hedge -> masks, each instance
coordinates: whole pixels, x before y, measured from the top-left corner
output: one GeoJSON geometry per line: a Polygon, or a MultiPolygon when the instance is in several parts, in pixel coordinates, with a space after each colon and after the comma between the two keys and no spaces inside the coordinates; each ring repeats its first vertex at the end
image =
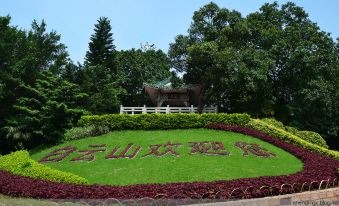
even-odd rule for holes
{"type": "MultiPolygon", "coordinates": [[[[97,136],[115,130],[127,130],[125,129],[138,130],[165,129],[176,129],[199,128],[204,127],[209,124],[221,123],[226,124],[243,126],[249,123],[251,119],[248,114],[229,114],[221,113],[217,114],[213,113],[207,114],[191,114],[177,113],[173,114],[140,114],[136,115],[120,114],[95,115],[93,116],[82,116],[79,125],[85,128],[74,128],[65,134],[65,140],[77,139],[90,136],[97,136]]],[[[326,142],[318,133],[309,131],[300,131],[295,128],[285,126],[280,122],[272,118],[265,118],[260,120],[261,124],[269,125],[285,133],[279,136],[285,136],[286,133],[291,133],[292,136],[296,136],[310,143],[315,144],[321,147],[328,148],[326,142]]]]}
{"type": "Polygon", "coordinates": [[[306,141],[328,149],[329,148],[325,141],[320,134],[317,133],[312,131],[299,131],[295,133],[295,135],[306,141]]]}
{"type": "Polygon", "coordinates": [[[291,136],[294,138],[298,137],[310,143],[315,144],[321,147],[328,148],[325,140],[317,133],[309,131],[300,131],[295,128],[283,126],[283,123],[271,118],[265,118],[261,120],[252,120],[248,114],[229,114],[221,113],[217,114],[213,113],[205,114],[194,114],[177,113],[173,114],[140,114],[136,115],[120,114],[95,115],[91,116],[82,116],[78,125],[85,128],[76,128],[65,134],[65,140],[84,138],[84,137],[101,135],[110,131],[131,129],[132,130],[172,129],[176,129],[199,128],[204,127],[209,124],[214,124],[218,123],[243,126],[249,124],[252,128],[259,129],[263,126],[269,126],[269,128],[274,128],[276,132],[280,131],[284,134],[280,134],[277,136],[291,136]],[[252,125],[256,122],[256,126],[252,125]]]}
{"type": "Polygon", "coordinates": [[[315,132],[311,131],[300,131],[296,128],[288,126],[285,126],[282,122],[278,121],[273,118],[264,118],[259,121],[261,121],[267,124],[274,126],[274,127],[282,129],[295,135],[306,141],[328,149],[328,145],[327,145],[325,140],[323,139],[321,135],[315,132]]]}
{"type": "MultiPolygon", "coordinates": [[[[278,128],[285,129],[286,131],[284,124],[281,122],[273,118],[264,118],[260,119],[260,120],[266,123],[276,127],[278,128]]],[[[296,130],[298,131],[297,128],[296,130]]]]}
{"type": "Polygon", "coordinates": [[[17,151],[7,155],[0,156],[0,169],[5,170],[17,175],[30,177],[36,179],[40,179],[52,181],[57,182],[75,184],[89,184],[88,180],[73,174],[56,170],[41,164],[31,159],[28,152],[24,150],[20,151],[17,151]]]}
{"type": "Polygon", "coordinates": [[[205,114],[197,114],[193,113],[188,114],[180,113],[173,113],[171,114],[140,114],[136,115],[120,114],[96,115],[92,116],[82,116],[79,122],[79,126],[91,126],[107,128],[112,131],[113,130],[124,130],[128,129],[133,130],[140,130],[163,129],[175,129],[200,128],[212,123],[220,123],[238,125],[243,125],[247,124],[250,120],[250,116],[247,114],[229,114],[221,113],[217,114],[213,113],[205,114]]]}
{"type": "Polygon", "coordinates": [[[282,129],[274,126],[258,119],[251,119],[245,126],[256,130],[264,133],[271,136],[278,138],[287,142],[295,145],[309,150],[312,151],[323,154],[329,157],[335,158],[335,159],[339,160],[339,152],[337,151],[330,150],[307,141],[301,138],[300,137],[282,129]]]}

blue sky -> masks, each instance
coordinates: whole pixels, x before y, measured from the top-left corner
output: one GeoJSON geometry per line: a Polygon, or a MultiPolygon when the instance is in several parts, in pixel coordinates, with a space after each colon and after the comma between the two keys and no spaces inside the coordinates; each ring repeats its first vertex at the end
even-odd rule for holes
{"type": "MultiPolygon", "coordinates": [[[[12,17],[12,25],[16,25],[20,28],[28,30],[33,19],[41,20],[45,19],[49,30],[56,30],[61,36],[61,42],[67,45],[71,59],[76,62],[78,61],[82,63],[87,50],[90,36],[93,32],[94,25],[100,16],[106,16],[111,19],[112,31],[114,34],[115,44],[118,50],[136,48],[140,48],[140,44],[148,42],[167,52],[169,43],[173,42],[176,35],[181,34],[185,34],[191,22],[193,12],[197,10],[204,5],[210,2],[210,0],[52,0],[0,0],[0,16],[9,15],[12,17]]],[[[330,33],[333,38],[339,37],[339,0],[326,0],[322,1],[314,0],[299,0],[294,2],[298,5],[303,7],[309,13],[311,20],[317,22],[321,29],[330,33]]],[[[244,16],[259,9],[266,2],[274,2],[266,0],[214,0],[219,6],[240,11],[244,16]]],[[[280,4],[288,1],[280,0],[280,4]]]]}

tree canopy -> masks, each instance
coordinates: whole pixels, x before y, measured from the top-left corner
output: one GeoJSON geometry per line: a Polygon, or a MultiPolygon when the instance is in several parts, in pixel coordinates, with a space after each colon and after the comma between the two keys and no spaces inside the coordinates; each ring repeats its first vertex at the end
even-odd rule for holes
{"type": "Polygon", "coordinates": [[[185,72],[183,79],[185,83],[198,83],[204,85],[205,104],[216,104],[222,112],[246,112],[257,117],[272,116],[288,124],[304,129],[318,131],[330,141],[336,139],[338,134],[338,84],[338,43],[334,42],[328,33],[321,31],[317,24],[311,21],[305,11],[293,3],[287,3],[280,6],[276,3],[268,3],[263,5],[258,12],[252,13],[243,18],[239,12],[221,8],[213,2],[204,6],[194,13],[191,26],[189,27],[187,35],[178,35],[174,43],[170,44],[169,54],[172,65],[178,72],[185,72]]]}
{"type": "Polygon", "coordinates": [[[186,35],[178,34],[166,53],[147,43],[144,47],[118,51],[115,46],[110,20],[106,17],[100,17],[94,27],[93,33],[89,40],[88,49],[83,63],[74,64],[69,57],[65,45],[60,42],[60,35],[55,31],[47,32],[45,21],[33,21],[30,29],[26,31],[10,24],[11,19],[8,15],[0,18],[0,153],[6,153],[19,148],[32,149],[38,145],[53,144],[61,140],[65,130],[76,125],[77,121],[82,114],[118,113],[120,104],[127,106],[140,106],[149,104],[148,99],[143,90],[144,83],[154,83],[170,77],[173,87],[179,87],[183,84],[201,84],[203,89],[204,103],[208,105],[216,105],[221,112],[241,112],[248,113],[255,117],[274,117],[288,125],[304,130],[312,130],[320,133],[332,148],[339,149],[339,40],[335,40],[327,33],[321,30],[318,25],[310,20],[306,11],[293,3],[266,3],[259,10],[244,17],[238,11],[222,8],[212,2],[194,12],[191,24],[186,35]]]}
{"type": "Polygon", "coordinates": [[[85,108],[89,111],[95,113],[108,113],[117,112],[121,103],[120,96],[126,92],[120,85],[121,77],[117,70],[116,54],[112,31],[111,30],[110,20],[106,17],[100,17],[95,25],[94,32],[90,38],[89,49],[86,54],[84,66],[80,72],[81,78],[78,77],[80,86],[89,96],[88,100],[85,105],[85,108]]]}
{"type": "Polygon", "coordinates": [[[31,31],[24,31],[10,25],[10,16],[0,17],[0,23],[1,27],[0,34],[0,105],[0,153],[7,152],[15,149],[30,148],[39,145],[39,143],[54,143],[60,140],[65,129],[71,127],[81,114],[81,111],[75,109],[81,107],[75,99],[87,96],[80,92],[77,86],[61,79],[58,76],[64,69],[69,60],[66,50],[66,46],[60,43],[60,36],[54,31],[50,32],[46,32],[46,24],[43,20],[40,24],[33,20],[31,31]]]}
{"type": "Polygon", "coordinates": [[[106,17],[100,17],[95,25],[94,32],[90,38],[89,49],[86,54],[85,61],[85,65],[92,66],[101,65],[110,69],[111,72],[116,72],[115,64],[114,60],[115,56],[115,47],[113,37],[112,29],[110,24],[110,20],[106,17]]]}
{"type": "Polygon", "coordinates": [[[149,104],[148,99],[143,90],[143,83],[155,83],[169,77],[170,75],[170,67],[169,60],[167,56],[164,52],[160,50],[150,49],[146,50],[136,49],[132,49],[130,50],[120,51],[117,55],[117,59],[119,71],[123,74],[124,78],[120,85],[126,90],[126,93],[121,97],[122,105],[127,106],[141,106],[149,104]]]}

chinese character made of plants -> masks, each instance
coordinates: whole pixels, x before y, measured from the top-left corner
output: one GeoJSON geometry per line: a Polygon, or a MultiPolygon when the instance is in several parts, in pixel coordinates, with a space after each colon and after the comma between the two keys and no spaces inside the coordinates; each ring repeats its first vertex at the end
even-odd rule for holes
{"type": "MultiPolygon", "coordinates": [[[[161,144],[153,144],[146,147],[139,146],[131,143],[124,147],[117,145],[112,148],[109,152],[106,144],[95,144],[88,145],[88,149],[82,150],[78,150],[73,146],[66,146],[62,148],[59,148],[51,152],[42,158],[39,162],[45,163],[62,161],[72,153],[76,152],[77,156],[69,160],[72,161],[95,161],[95,154],[108,151],[108,152],[105,156],[105,159],[120,159],[118,158],[132,159],[138,156],[142,158],[151,157],[159,158],[167,155],[175,157],[180,157],[180,153],[177,149],[184,146],[189,147],[189,155],[219,156],[229,156],[230,152],[226,150],[223,142],[217,141],[211,141],[189,142],[185,144],[181,143],[173,143],[169,141],[161,144]],[[139,154],[143,150],[148,152],[143,155],[139,155],[139,154]]],[[[242,151],[244,157],[251,155],[258,157],[275,157],[275,154],[257,144],[253,144],[244,142],[235,142],[234,146],[238,148],[242,151]]]]}

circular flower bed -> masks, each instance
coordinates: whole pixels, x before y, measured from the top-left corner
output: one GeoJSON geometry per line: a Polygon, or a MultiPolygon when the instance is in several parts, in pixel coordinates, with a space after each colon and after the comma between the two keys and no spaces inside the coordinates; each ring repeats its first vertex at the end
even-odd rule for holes
{"type": "Polygon", "coordinates": [[[248,198],[300,191],[306,184],[308,188],[319,186],[321,180],[327,180],[331,182],[338,178],[336,168],[339,168],[339,162],[331,158],[295,146],[257,131],[245,127],[217,124],[207,126],[207,128],[229,131],[238,132],[259,138],[285,150],[302,160],[304,164],[304,169],[300,172],[289,175],[269,177],[249,178],[226,181],[224,180],[209,182],[178,183],[162,184],[150,184],[123,186],[85,185],[77,185],[52,182],[14,175],[4,171],[0,171],[0,193],[12,196],[30,197],[34,198],[73,199],[103,199],[107,198],[128,199],[134,199],[146,197],[153,198],[167,198],[171,199],[194,198],[211,198],[226,199],[246,196],[248,198]],[[270,191],[266,190],[271,187],[270,191]]]}

